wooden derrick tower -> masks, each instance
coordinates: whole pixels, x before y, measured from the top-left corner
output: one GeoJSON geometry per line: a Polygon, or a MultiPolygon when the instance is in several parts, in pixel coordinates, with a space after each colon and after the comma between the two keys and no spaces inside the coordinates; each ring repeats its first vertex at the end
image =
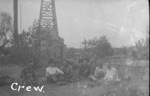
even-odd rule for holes
{"type": "Polygon", "coordinates": [[[55,33],[58,35],[57,23],[56,16],[55,4],[54,0],[41,0],[41,6],[40,13],[39,22],[40,26],[40,30],[43,30],[48,32],[49,31],[50,33],[51,30],[55,30],[55,33]]]}
{"type": "Polygon", "coordinates": [[[53,0],[41,0],[40,16],[39,17],[39,29],[40,35],[41,33],[44,37],[46,44],[50,51],[52,55],[52,58],[61,58],[59,59],[63,58],[63,54],[64,50],[63,52],[65,46],[64,45],[64,40],[59,36],[57,24],[56,12],[55,7],[55,1],[53,0]],[[44,34],[46,35],[43,35],[44,34]]]}

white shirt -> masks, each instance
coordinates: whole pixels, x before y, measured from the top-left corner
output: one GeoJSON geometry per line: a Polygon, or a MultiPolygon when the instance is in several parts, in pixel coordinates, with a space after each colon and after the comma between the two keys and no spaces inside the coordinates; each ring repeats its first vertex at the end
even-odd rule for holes
{"type": "Polygon", "coordinates": [[[107,69],[107,72],[104,78],[106,80],[114,80],[114,76],[117,75],[117,71],[113,66],[111,69],[107,69]]]}
{"type": "Polygon", "coordinates": [[[97,76],[98,76],[99,73],[104,71],[104,70],[98,67],[96,67],[94,75],[97,76]]]}
{"type": "Polygon", "coordinates": [[[56,67],[47,67],[46,70],[46,76],[57,74],[64,74],[64,72],[58,68],[56,67]]]}

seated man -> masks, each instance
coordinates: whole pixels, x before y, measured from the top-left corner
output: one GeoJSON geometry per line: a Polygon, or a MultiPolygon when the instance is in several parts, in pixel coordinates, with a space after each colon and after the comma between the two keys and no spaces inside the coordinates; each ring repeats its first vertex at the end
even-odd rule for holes
{"type": "Polygon", "coordinates": [[[116,69],[117,68],[112,67],[111,64],[112,63],[108,63],[106,64],[107,68],[107,69],[105,77],[102,79],[107,82],[108,81],[120,81],[120,79],[118,77],[118,73],[116,69]]]}
{"type": "Polygon", "coordinates": [[[61,69],[64,73],[63,77],[65,78],[63,79],[67,79],[71,78],[73,70],[72,66],[69,64],[67,64],[69,63],[65,61],[63,67],[62,65],[61,69]]]}
{"type": "Polygon", "coordinates": [[[97,67],[96,66],[95,73],[96,74],[94,74],[97,79],[99,80],[103,78],[104,78],[105,74],[105,73],[104,69],[97,67]]]}
{"type": "Polygon", "coordinates": [[[33,63],[29,63],[29,65],[25,66],[21,71],[20,78],[21,76],[22,81],[22,85],[33,85],[37,83],[37,75],[35,71],[33,63]]]}
{"type": "Polygon", "coordinates": [[[63,74],[65,73],[57,67],[50,67],[52,66],[46,68],[46,73],[47,81],[56,82],[58,78],[58,75],[63,74]]]}
{"type": "Polygon", "coordinates": [[[105,73],[106,74],[104,67],[103,69],[103,64],[100,65],[102,66],[98,66],[95,68],[94,75],[91,75],[91,77],[94,81],[99,80],[100,80],[105,77],[105,73]]]}
{"type": "Polygon", "coordinates": [[[87,60],[84,60],[83,63],[80,64],[79,67],[80,65],[78,76],[79,74],[79,78],[83,79],[82,80],[86,78],[90,75],[91,71],[90,65],[88,64],[87,60]]]}

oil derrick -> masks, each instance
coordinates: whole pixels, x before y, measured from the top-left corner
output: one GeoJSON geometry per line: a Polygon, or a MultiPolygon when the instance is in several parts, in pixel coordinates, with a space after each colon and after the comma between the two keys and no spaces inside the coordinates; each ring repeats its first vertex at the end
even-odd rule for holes
{"type": "Polygon", "coordinates": [[[56,16],[55,4],[54,0],[41,0],[41,4],[40,15],[39,22],[40,30],[46,31],[47,32],[51,32],[53,30],[54,31],[55,29],[55,33],[58,35],[57,23],[56,16]]]}
{"type": "Polygon", "coordinates": [[[55,5],[55,1],[53,0],[41,0],[41,6],[39,20],[39,28],[38,32],[41,32],[39,33],[43,35],[39,35],[42,36],[45,40],[46,44],[53,56],[51,57],[57,58],[61,58],[63,57],[64,41],[59,35],[58,33],[57,22],[56,14],[55,5]]]}

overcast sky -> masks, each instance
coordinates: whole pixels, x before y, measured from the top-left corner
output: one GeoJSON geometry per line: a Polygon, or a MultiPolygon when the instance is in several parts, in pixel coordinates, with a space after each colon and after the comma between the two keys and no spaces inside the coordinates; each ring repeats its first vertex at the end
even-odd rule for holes
{"type": "MultiPolygon", "coordinates": [[[[149,15],[148,0],[55,0],[57,17],[58,26],[58,30],[61,37],[65,39],[65,44],[69,47],[80,47],[80,43],[85,39],[91,39],[95,37],[99,37],[103,35],[106,35],[113,47],[117,47],[133,45],[135,41],[141,38],[145,38],[145,33],[148,29],[149,21],[149,15]]],[[[22,29],[26,29],[27,30],[29,26],[31,26],[35,18],[37,19],[39,18],[40,6],[41,0],[18,0],[19,2],[19,17],[20,15],[20,7],[21,5],[22,25],[22,29]]],[[[0,11],[4,11],[9,12],[12,16],[13,14],[13,0],[0,0],[0,11]]],[[[19,24],[20,26],[20,22],[19,20],[19,24]]]]}

